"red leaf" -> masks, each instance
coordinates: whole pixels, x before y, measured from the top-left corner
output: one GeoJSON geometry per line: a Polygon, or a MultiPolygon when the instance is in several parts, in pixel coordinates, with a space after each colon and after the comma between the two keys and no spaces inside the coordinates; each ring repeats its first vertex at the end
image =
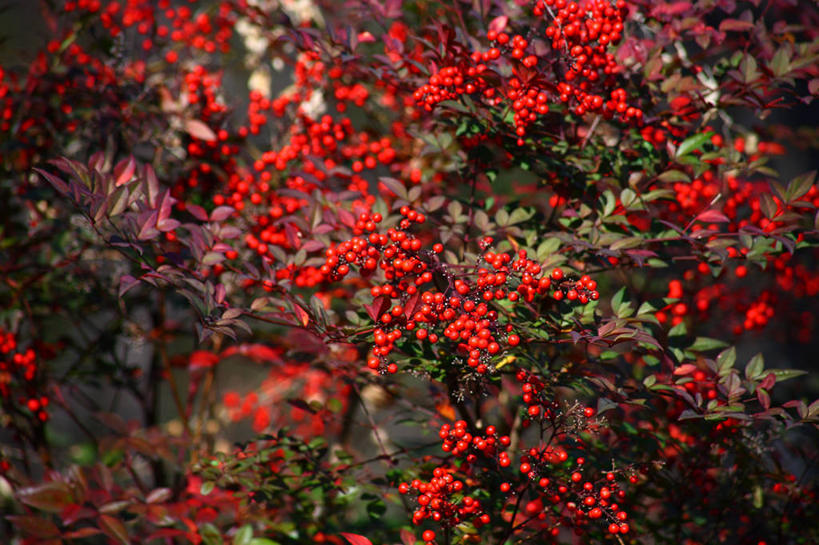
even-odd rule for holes
{"type": "Polygon", "coordinates": [[[420,309],[424,302],[421,299],[421,294],[420,290],[416,290],[416,291],[406,302],[404,306],[404,312],[407,319],[411,320],[413,315],[420,309]]]}
{"type": "Polygon", "coordinates": [[[97,528],[90,527],[86,527],[80,529],[64,533],[62,536],[65,539],[80,539],[100,534],[101,530],[97,528]]]}
{"type": "Polygon", "coordinates": [[[684,364],[674,370],[674,375],[685,375],[690,373],[696,370],[698,368],[692,364],[684,364]]]}
{"type": "Polygon", "coordinates": [[[488,27],[490,31],[500,32],[504,30],[508,22],[508,16],[503,15],[494,18],[490,23],[488,27]]]}
{"type": "Polygon", "coordinates": [[[58,513],[74,501],[68,487],[65,483],[55,482],[49,482],[35,486],[22,488],[16,493],[21,502],[33,507],[49,512],[58,513]]]}
{"type": "Polygon", "coordinates": [[[400,533],[400,537],[404,545],[415,545],[416,541],[415,535],[410,531],[406,529],[402,529],[400,533]]]}
{"type": "Polygon", "coordinates": [[[772,371],[758,384],[759,388],[768,390],[773,387],[776,382],[776,376],[772,371]]]}
{"type": "Polygon", "coordinates": [[[213,141],[217,140],[217,135],[209,126],[200,120],[192,119],[187,119],[185,122],[185,130],[193,137],[205,141],[213,141]]]}
{"type": "Polygon", "coordinates": [[[167,218],[158,221],[156,226],[159,231],[163,232],[167,232],[172,231],[180,226],[182,224],[178,220],[167,218]]]}
{"type": "Polygon", "coordinates": [[[367,538],[363,536],[357,534],[345,533],[340,534],[349,541],[353,545],[372,545],[372,542],[367,538]]]}
{"type": "Polygon", "coordinates": [[[374,322],[378,322],[380,316],[387,312],[391,305],[391,299],[384,296],[376,297],[371,305],[363,305],[369,316],[374,322]]]}
{"type": "Polygon", "coordinates": [[[711,209],[712,210],[707,210],[698,215],[696,219],[698,221],[710,223],[730,222],[730,220],[726,215],[719,211],[711,209]]]}
{"type": "Polygon", "coordinates": [[[724,19],[720,24],[718,29],[722,32],[734,31],[737,32],[746,31],[754,28],[754,23],[752,22],[735,19],[724,19]]]}
{"type": "Polygon", "coordinates": [[[132,156],[119,162],[114,169],[115,185],[117,187],[121,186],[130,181],[136,169],[136,162],[132,156]]]}
{"type": "Polygon", "coordinates": [[[69,188],[67,184],[62,179],[47,172],[38,168],[34,168],[35,171],[42,176],[59,192],[65,195],[68,193],[69,188]]]}
{"type": "Polygon", "coordinates": [[[42,517],[34,516],[7,516],[6,519],[29,535],[38,538],[46,538],[59,536],[59,531],[56,525],[51,521],[42,517]]]}
{"type": "Polygon", "coordinates": [[[240,349],[240,353],[244,354],[258,363],[269,362],[278,362],[280,359],[280,353],[272,348],[259,344],[254,344],[250,345],[243,345],[240,349]]]}
{"type": "Polygon", "coordinates": [[[125,544],[131,543],[130,542],[127,531],[123,523],[118,519],[112,516],[103,514],[99,518],[100,529],[107,535],[113,539],[125,544]]]}
{"type": "Polygon", "coordinates": [[[298,305],[294,305],[294,310],[298,318],[302,325],[306,327],[308,324],[310,319],[308,313],[298,305]]]}
{"type": "Polygon", "coordinates": [[[304,242],[301,247],[307,252],[311,252],[325,248],[325,244],[318,240],[309,240],[304,242]]]}

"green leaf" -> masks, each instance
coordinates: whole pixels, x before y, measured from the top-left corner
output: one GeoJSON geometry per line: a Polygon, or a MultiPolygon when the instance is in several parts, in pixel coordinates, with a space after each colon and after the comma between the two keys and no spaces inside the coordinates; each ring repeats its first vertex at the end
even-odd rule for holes
{"type": "Polygon", "coordinates": [[[257,537],[252,539],[249,543],[249,545],[280,545],[280,543],[276,541],[272,540],[268,538],[257,537]]]}
{"type": "Polygon", "coordinates": [[[754,380],[760,377],[764,369],[764,362],[762,354],[756,354],[748,363],[745,369],[745,377],[750,380],[754,380]]]}
{"type": "Polygon", "coordinates": [[[751,83],[758,79],[760,75],[757,62],[753,55],[747,52],[743,57],[739,67],[741,73],[743,77],[743,81],[746,83],[751,83]]]}
{"type": "Polygon", "coordinates": [[[633,237],[626,237],[619,240],[610,245],[610,249],[614,251],[624,249],[629,249],[638,247],[642,245],[644,241],[642,237],[637,236],[633,237]]]}
{"type": "Polygon", "coordinates": [[[769,67],[773,72],[775,77],[780,77],[786,74],[790,71],[790,62],[792,55],[792,50],[787,44],[778,49],[769,63],[769,67]]]}
{"type": "Polygon", "coordinates": [[[509,219],[508,225],[513,225],[525,221],[529,219],[534,215],[534,211],[528,211],[523,208],[518,208],[513,210],[509,219]]]}
{"type": "Polygon", "coordinates": [[[504,209],[499,209],[495,217],[495,221],[499,227],[503,227],[508,226],[510,221],[510,217],[508,212],[504,209]]]}
{"type": "Polygon", "coordinates": [[[636,199],[637,195],[635,191],[629,188],[624,188],[620,195],[620,199],[623,206],[627,209],[629,209],[636,199]]]}
{"type": "Polygon", "coordinates": [[[366,504],[366,508],[367,512],[371,519],[379,519],[383,516],[386,511],[386,504],[381,500],[379,499],[366,504]]]}
{"type": "Polygon", "coordinates": [[[785,197],[789,203],[797,200],[808,192],[815,182],[817,171],[812,171],[801,175],[791,180],[788,186],[785,197]]]}
{"type": "Polygon", "coordinates": [[[203,482],[200,488],[200,494],[204,496],[206,496],[210,494],[213,490],[215,486],[215,483],[211,481],[206,481],[204,482],[203,482]]]}
{"type": "Polygon", "coordinates": [[[697,337],[692,345],[688,349],[695,352],[706,351],[711,350],[717,348],[723,348],[729,345],[723,341],[717,339],[705,337],[697,337]]]}
{"type": "Polygon", "coordinates": [[[736,360],[736,349],[732,346],[719,354],[716,361],[719,375],[722,376],[726,374],[733,366],[736,360]]]}
{"type": "Polygon", "coordinates": [[[710,139],[714,133],[711,131],[694,135],[684,140],[677,149],[676,156],[678,158],[682,157],[702,147],[706,143],[710,141],[710,139]]]}
{"type": "Polygon", "coordinates": [[[762,193],[760,196],[760,208],[764,215],[769,219],[773,218],[777,211],[777,206],[772,197],[767,193],[762,193]]]}
{"type": "Polygon", "coordinates": [[[684,182],[688,183],[691,182],[691,178],[685,173],[679,170],[674,169],[663,172],[656,178],[663,182],[684,182]]]}
{"type": "Polygon", "coordinates": [[[680,322],[680,323],[673,327],[669,331],[669,338],[675,338],[684,337],[688,334],[686,326],[684,322],[680,322]]]}
{"type": "Polygon", "coordinates": [[[800,376],[806,375],[807,371],[795,369],[770,369],[769,371],[775,375],[777,382],[779,382],[800,376]]]}
{"type": "Polygon", "coordinates": [[[623,286],[615,293],[611,300],[611,305],[612,309],[616,310],[624,300],[626,287],[623,286]]]}
{"type": "Polygon", "coordinates": [[[758,484],[754,486],[752,497],[753,497],[753,506],[757,509],[761,509],[764,503],[763,492],[762,487],[758,484]]]}
{"type": "Polygon", "coordinates": [[[550,237],[541,242],[536,251],[536,256],[539,261],[543,261],[552,254],[554,254],[559,248],[561,244],[561,240],[555,237],[550,237]]]}
{"type": "Polygon", "coordinates": [[[233,545],[250,545],[253,538],[253,530],[251,524],[246,524],[239,529],[234,536],[233,541],[233,545]]]}

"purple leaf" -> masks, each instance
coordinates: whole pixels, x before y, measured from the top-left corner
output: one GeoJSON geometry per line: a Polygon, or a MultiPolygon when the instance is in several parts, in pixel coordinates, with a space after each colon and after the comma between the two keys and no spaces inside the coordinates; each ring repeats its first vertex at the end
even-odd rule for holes
{"type": "Polygon", "coordinates": [[[35,171],[42,176],[59,192],[64,195],[68,195],[69,188],[68,184],[58,177],[38,168],[34,168],[35,171]]]}
{"type": "Polygon", "coordinates": [[[201,221],[208,221],[208,215],[205,209],[199,205],[193,204],[186,204],[186,210],[192,214],[195,218],[201,221]]]}
{"type": "Polygon", "coordinates": [[[139,280],[131,275],[124,275],[120,278],[120,282],[118,294],[120,298],[127,292],[134,287],[139,284],[139,280]]]}
{"type": "Polygon", "coordinates": [[[156,199],[160,189],[158,180],[155,172],[151,165],[146,164],[144,168],[144,182],[149,205],[152,206],[156,206],[156,199]]]}
{"type": "Polygon", "coordinates": [[[210,221],[214,222],[218,222],[222,221],[226,219],[234,212],[234,208],[229,206],[219,206],[212,211],[210,217],[210,221]]]}

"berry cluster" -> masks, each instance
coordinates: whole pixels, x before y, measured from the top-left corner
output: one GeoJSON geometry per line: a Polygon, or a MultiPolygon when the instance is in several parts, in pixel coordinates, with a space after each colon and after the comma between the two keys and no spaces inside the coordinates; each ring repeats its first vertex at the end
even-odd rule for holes
{"type": "MultiPolygon", "coordinates": [[[[418,494],[416,500],[418,507],[414,510],[412,518],[413,523],[418,525],[427,519],[431,519],[445,527],[451,528],[465,521],[471,521],[477,528],[490,522],[490,516],[482,511],[481,501],[466,494],[465,485],[463,481],[455,477],[455,469],[444,466],[434,468],[432,480],[426,482],[416,479],[409,483],[401,483],[398,488],[400,494],[409,494],[411,490],[416,490],[418,494]]],[[[435,541],[435,531],[427,530],[422,535],[423,540],[429,545],[435,541]]]]}
{"type": "Polygon", "coordinates": [[[512,464],[508,453],[503,450],[511,445],[511,439],[508,435],[499,436],[494,426],[487,426],[484,436],[472,435],[467,429],[467,423],[463,420],[459,420],[454,423],[454,427],[444,423],[439,431],[439,436],[442,440],[442,450],[456,457],[461,457],[469,464],[476,462],[478,457],[475,451],[484,457],[490,459],[496,459],[500,467],[508,467],[512,464]]]}
{"type": "Polygon", "coordinates": [[[17,402],[15,408],[36,417],[41,422],[47,421],[49,417],[47,410],[49,399],[41,392],[37,381],[38,377],[38,364],[36,352],[31,347],[23,351],[18,350],[16,337],[13,333],[0,330],[0,399],[4,404],[17,402]]]}
{"type": "Polygon", "coordinates": [[[625,1],[591,0],[578,2],[562,0],[537,0],[532,10],[537,17],[548,15],[547,24],[543,34],[558,55],[560,66],[554,66],[554,55],[536,54],[532,41],[519,34],[511,35],[501,30],[492,29],[486,34],[491,46],[484,52],[476,51],[450,63],[431,75],[427,83],[418,88],[413,95],[416,105],[430,112],[439,102],[460,99],[461,95],[480,95],[480,99],[489,106],[496,106],[506,99],[513,112],[513,120],[519,145],[523,145],[528,126],[549,112],[550,97],[570,106],[575,115],[581,116],[589,112],[599,113],[609,120],[618,115],[623,122],[642,122],[642,110],[628,104],[626,91],[616,86],[615,77],[622,69],[608,48],[621,41],[627,9],[625,1]],[[511,66],[512,75],[505,78],[487,67],[487,63],[501,63],[511,66]],[[562,79],[555,84],[553,73],[555,69],[563,72],[562,79]],[[499,78],[500,84],[489,83],[499,78]]]}
{"type": "Polygon", "coordinates": [[[417,105],[428,111],[432,111],[434,106],[446,100],[458,100],[464,94],[471,95],[478,92],[482,92],[482,97],[492,103],[499,100],[493,88],[489,86],[483,75],[487,69],[486,64],[480,61],[487,55],[476,52],[470,56],[469,61],[464,61],[459,65],[445,66],[430,77],[428,82],[420,87],[414,92],[413,97],[417,105]]]}
{"type": "MultiPolygon", "coordinates": [[[[485,251],[481,256],[472,282],[468,271],[456,276],[434,257],[443,251],[443,244],[433,244],[431,251],[424,249],[421,240],[409,231],[410,227],[424,223],[427,217],[406,206],[400,208],[402,218],[396,228],[390,228],[384,233],[375,232],[382,216],[361,213],[355,228],[365,233],[326,251],[326,260],[319,270],[330,281],[340,281],[356,266],[362,276],[369,277],[380,267],[387,282],[370,288],[375,301],[368,309],[372,319],[378,324],[373,333],[374,348],[367,367],[382,372],[396,373],[398,365],[385,359],[396,347],[396,342],[410,331],[416,340],[435,343],[443,337],[454,344],[455,353],[466,358],[466,364],[480,375],[489,371],[492,357],[503,351],[503,344],[510,347],[518,346],[520,339],[510,324],[500,324],[498,312],[489,306],[493,301],[507,300],[515,302],[522,298],[528,302],[554,288],[552,298],[585,304],[600,297],[595,284],[587,275],[576,281],[566,277],[561,269],[552,270],[551,276],[544,276],[540,265],[526,257],[526,251],[520,250],[515,258],[510,254],[485,251]],[[442,291],[428,285],[443,283],[448,286],[442,291]]],[[[484,251],[492,242],[491,237],[485,237],[480,244],[484,251]]]]}
{"type": "Polygon", "coordinates": [[[577,115],[583,115],[587,112],[601,112],[608,120],[618,113],[623,121],[641,121],[643,111],[627,104],[627,95],[624,89],[616,88],[610,91],[608,101],[601,95],[591,91],[593,85],[603,82],[603,88],[611,88],[614,84],[613,76],[621,70],[613,54],[608,51],[608,47],[621,41],[627,7],[625,0],[590,0],[583,2],[560,0],[537,0],[534,9],[535,15],[549,14],[550,19],[544,35],[550,40],[553,49],[567,53],[568,67],[558,87],[560,100],[566,104],[573,98],[575,102],[573,111],[577,115]]]}

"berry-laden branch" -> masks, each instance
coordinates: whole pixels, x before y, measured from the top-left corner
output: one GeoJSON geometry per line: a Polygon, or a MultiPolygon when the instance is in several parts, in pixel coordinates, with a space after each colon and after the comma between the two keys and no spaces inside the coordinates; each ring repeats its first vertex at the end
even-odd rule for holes
{"type": "Polygon", "coordinates": [[[465,359],[466,365],[480,375],[493,370],[493,358],[522,342],[513,324],[502,320],[492,304],[503,301],[529,303],[547,294],[557,301],[565,300],[582,305],[599,298],[595,281],[587,276],[571,281],[558,267],[549,275],[521,249],[516,256],[487,250],[492,241],[488,236],[481,241],[482,254],[471,270],[462,270],[456,274],[436,257],[443,251],[442,243],[434,243],[430,249],[424,248],[421,239],[412,233],[411,228],[426,223],[426,215],[402,206],[398,226],[379,233],[376,228],[383,219],[380,214],[362,214],[358,221],[367,234],[345,241],[326,251],[326,260],[319,270],[330,281],[341,281],[357,267],[362,277],[370,280],[373,302],[364,308],[376,325],[368,367],[383,374],[397,372],[398,364],[387,359],[403,338],[404,342],[421,341],[430,350],[441,341],[443,353],[465,359]],[[379,269],[385,281],[377,284],[374,275],[379,269]]]}

